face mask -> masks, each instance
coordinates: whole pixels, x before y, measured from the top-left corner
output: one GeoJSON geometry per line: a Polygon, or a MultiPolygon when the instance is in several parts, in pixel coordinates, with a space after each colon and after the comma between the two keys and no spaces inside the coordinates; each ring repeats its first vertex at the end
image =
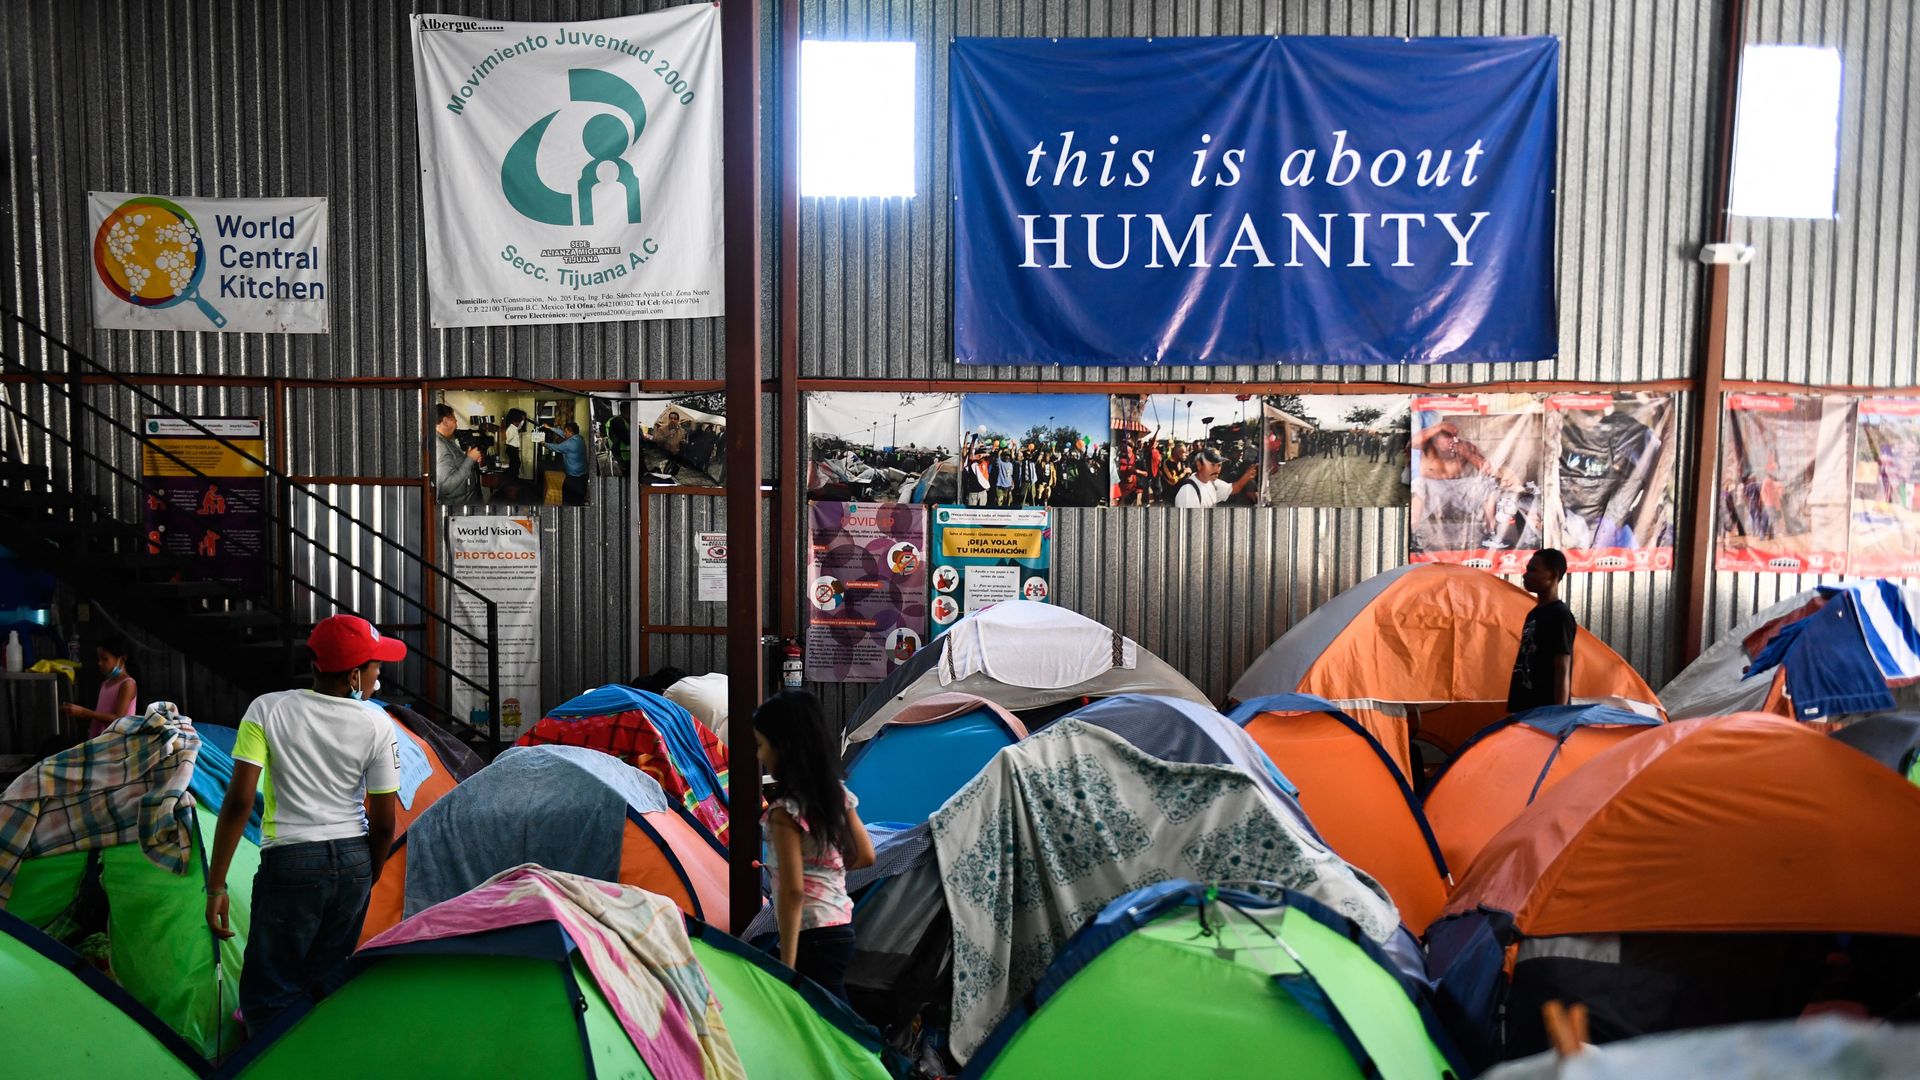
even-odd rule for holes
{"type": "Polygon", "coordinates": [[[106,678],[110,680],[118,677],[124,674],[124,665],[116,665],[112,670],[108,672],[106,678]]]}
{"type": "MultiPolygon", "coordinates": [[[[366,697],[360,688],[354,688],[350,693],[351,698],[355,700],[366,700],[366,697]]],[[[377,694],[381,687],[380,681],[376,679],[371,690],[371,694],[377,694]]]]}

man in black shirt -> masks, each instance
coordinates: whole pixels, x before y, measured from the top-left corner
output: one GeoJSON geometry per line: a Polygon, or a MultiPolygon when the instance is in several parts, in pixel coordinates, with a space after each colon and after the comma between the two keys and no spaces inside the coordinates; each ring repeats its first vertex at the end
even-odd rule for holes
{"type": "Polygon", "coordinates": [[[1573,651],[1577,627],[1569,607],[1559,599],[1558,588],[1568,569],[1564,553],[1554,549],[1542,549],[1531,558],[1523,577],[1523,586],[1538,599],[1523,625],[1518,653],[1513,668],[1507,705],[1510,714],[1541,706],[1570,704],[1573,651]]]}

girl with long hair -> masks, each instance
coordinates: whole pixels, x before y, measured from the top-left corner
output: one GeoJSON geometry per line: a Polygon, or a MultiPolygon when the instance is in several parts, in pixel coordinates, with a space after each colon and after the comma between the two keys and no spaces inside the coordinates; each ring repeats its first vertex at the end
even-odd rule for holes
{"type": "Polygon", "coordinates": [[[131,650],[126,640],[117,636],[111,636],[99,641],[95,651],[97,668],[103,677],[95,708],[91,709],[72,703],[61,705],[61,711],[66,717],[86,719],[89,724],[88,739],[100,736],[115,720],[138,713],[137,686],[129,668],[131,650]]]}
{"type": "Polygon", "coordinates": [[[856,812],[857,800],[843,783],[840,758],[818,701],[806,691],[790,690],[774,694],[755,711],[753,723],[761,768],[773,778],[769,807],[762,819],[766,848],[765,863],[773,879],[781,961],[845,1001],[844,975],[853,952],[852,902],[846,890],[845,873],[874,863],[873,845],[856,812]]]}

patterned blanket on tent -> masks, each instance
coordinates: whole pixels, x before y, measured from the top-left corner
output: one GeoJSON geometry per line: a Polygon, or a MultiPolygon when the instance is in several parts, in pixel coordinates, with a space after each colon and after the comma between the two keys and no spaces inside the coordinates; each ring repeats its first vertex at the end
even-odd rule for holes
{"type": "Polygon", "coordinates": [[[1069,718],[1005,750],[931,818],[931,826],[953,928],[953,996],[950,1050],[964,1063],[1018,998],[1034,987],[1067,939],[1117,897],[1149,884],[1169,880],[1273,882],[1310,896],[1351,919],[1378,943],[1386,941],[1398,930],[1398,913],[1382,887],[1306,837],[1274,809],[1251,778],[1231,767],[1156,760],[1108,731],[1069,718]]]}
{"type": "Polygon", "coordinates": [[[725,845],[729,840],[728,759],[726,748],[717,737],[682,707],[662,696],[624,686],[610,685],[587,692],[553,711],[517,740],[519,746],[556,745],[584,746],[613,755],[652,777],[725,845]]]}
{"type": "Polygon", "coordinates": [[[362,951],[469,935],[507,927],[555,921],[567,932],[651,1074],[660,1080],[744,1080],[745,1073],[706,976],[692,951],[681,911],[668,899],[639,889],[524,864],[502,872],[470,892],[416,915],[369,941],[362,951]]]}
{"type": "Polygon", "coordinates": [[[201,743],[190,719],[179,714],[173,702],[153,702],[142,717],[122,717],[93,739],[47,758],[17,778],[0,797],[0,909],[5,907],[21,859],[79,850],[99,850],[136,841],[150,862],[178,876],[187,873],[194,827],[193,800],[189,790],[201,743]]]}

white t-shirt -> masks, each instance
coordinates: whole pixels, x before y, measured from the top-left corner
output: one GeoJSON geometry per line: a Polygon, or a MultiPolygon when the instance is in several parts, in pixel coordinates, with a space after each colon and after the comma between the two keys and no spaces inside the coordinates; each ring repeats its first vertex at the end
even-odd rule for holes
{"type": "Polygon", "coordinates": [[[525,425],[517,425],[505,428],[504,439],[506,445],[518,451],[519,457],[518,476],[522,479],[531,479],[533,474],[535,446],[525,425]]]}
{"type": "Polygon", "coordinates": [[[366,794],[394,793],[400,788],[399,755],[391,720],[379,706],[350,698],[327,696],[311,690],[294,690],[260,696],[252,704],[241,721],[232,756],[235,760],[260,766],[264,803],[261,848],[364,836],[367,830],[363,801],[366,794]]]}
{"type": "Polygon", "coordinates": [[[1178,485],[1175,502],[1176,508],[1203,508],[1212,507],[1231,497],[1233,486],[1217,478],[1208,482],[1202,482],[1195,478],[1191,478],[1178,485]]]}

